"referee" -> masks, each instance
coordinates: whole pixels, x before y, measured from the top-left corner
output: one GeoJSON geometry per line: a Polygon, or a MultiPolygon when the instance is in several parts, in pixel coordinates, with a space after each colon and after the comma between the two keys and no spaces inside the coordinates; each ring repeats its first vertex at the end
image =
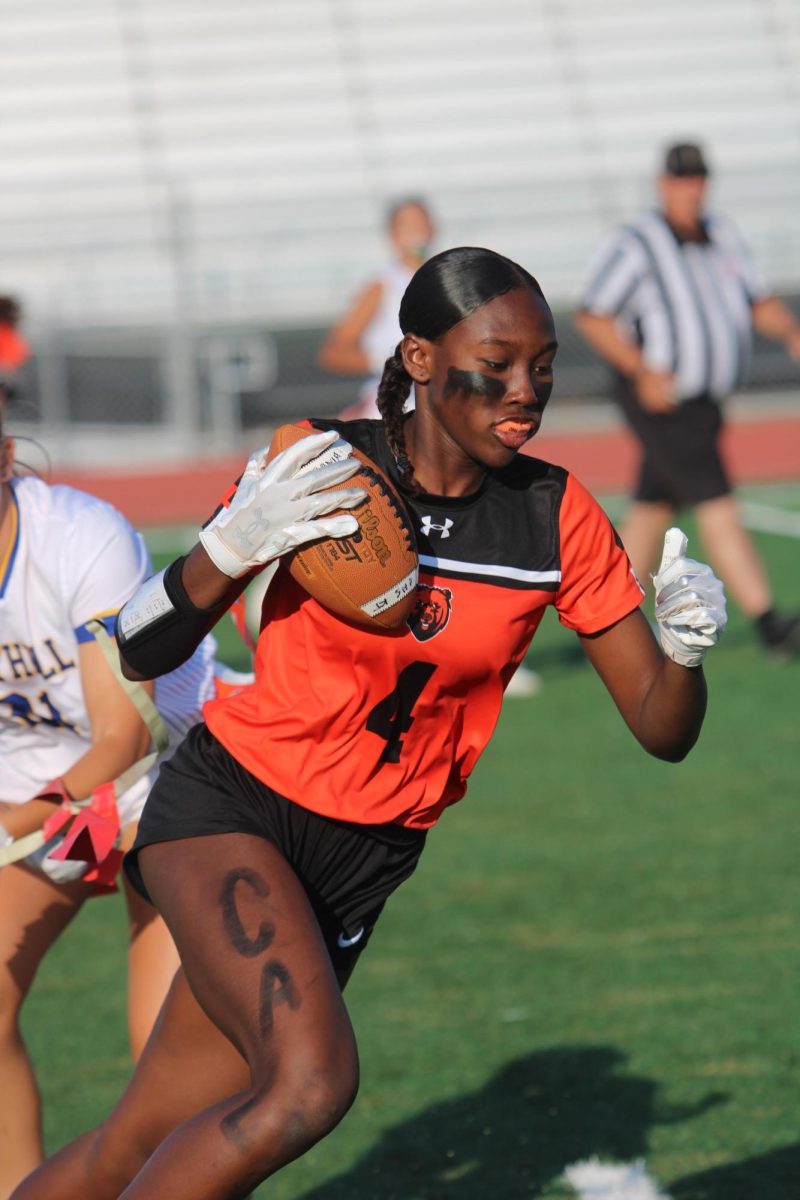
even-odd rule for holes
{"type": "Polygon", "coordinates": [[[800,651],[800,617],[776,611],[764,565],[743,524],[719,451],[723,400],[747,378],[753,329],[783,344],[791,356],[800,360],[800,323],[779,299],[769,293],[736,229],[726,219],[703,212],[709,171],[702,149],[694,144],[678,144],[669,148],[658,184],[660,208],[641,215],[609,236],[597,255],[575,321],[579,332],[617,372],[619,397],[624,416],[641,445],[642,459],[636,491],[621,534],[639,579],[645,581],[676,510],[693,507],[706,553],[741,608],[754,622],[764,647],[786,656],[800,651]]]}

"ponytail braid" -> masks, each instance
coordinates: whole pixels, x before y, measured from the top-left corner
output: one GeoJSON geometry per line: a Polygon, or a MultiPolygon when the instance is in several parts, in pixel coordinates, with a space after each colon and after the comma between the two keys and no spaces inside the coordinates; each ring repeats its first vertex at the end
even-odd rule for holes
{"type": "Polygon", "coordinates": [[[386,439],[404,483],[413,487],[415,483],[412,466],[406,451],[404,431],[404,407],[411,390],[412,381],[403,364],[399,343],[392,356],[386,359],[378,388],[376,401],[383,423],[386,439]]]}

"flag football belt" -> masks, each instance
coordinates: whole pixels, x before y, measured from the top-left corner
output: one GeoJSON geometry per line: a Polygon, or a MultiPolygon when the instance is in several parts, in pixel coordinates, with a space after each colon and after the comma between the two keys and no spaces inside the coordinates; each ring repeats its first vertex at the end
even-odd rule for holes
{"type": "Polygon", "coordinates": [[[113,674],[135,707],[150,733],[154,747],[153,751],[135,763],[114,780],[96,787],[86,799],[79,801],[65,799],[39,829],[0,848],[0,867],[22,860],[32,854],[58,833],[66,831],[62,840],[48,857],[58,860],[75,859],[91,864],[90,870],[82,877],[86,882],[95,883],[101,889],[113,889],[114,881],[123,853],[116,848],[120,827],[117,800],[152,768],[158,757],[167,747],[169,739],[166,726],[153,701],[140,683],[126,679],[120,669],[116,645],[100,620],[94,619],[85,626],[93,634],[113,674]]]}

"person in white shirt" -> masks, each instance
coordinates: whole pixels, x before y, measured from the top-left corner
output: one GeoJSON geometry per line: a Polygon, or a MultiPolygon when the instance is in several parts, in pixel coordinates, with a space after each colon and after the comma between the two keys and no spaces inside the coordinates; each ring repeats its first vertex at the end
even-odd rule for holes
{"type": "MultiPolygon", "coordinates": [[[[116,612],[152,571],[142,538],[113,506],[73,488],[49,485],[35,476],[15,474],[14,442],[3,434],[0,410],[0,847],[37,831],[64,803],[87,801],[99,786],[114,780],[149,752],[151,733],[103,654],[92,619],[111,629],[116,612]]],[[[63,832],[28,857],[0,868],[0,1156],[0,1197],[5,1197],[42,1159],[40,1100],[36,1081],[19,1029],[18,1015],[43,956],[95,889],[91,862],[52,859],[63,832]]],[[[179,961],[162,917],[129,887],[124,885],[129,921],[129,1031],[134,1058],[140,1053],[179,961]]],[[[208,637],[184,666],[148,688],[164,724],[158,727],[168,754],[197,720],[202,703],[213,694],[214,640],[208,637]]],[[[119,796],[120,848],[128,846],[156,772],[155,765],[119,796]]]]}
{"type": "Polygon", "coordinates": [[[343,419],[380,418],[376,403],[377,389],[386,359],[392,355],[402,335],[397,318],[403,293],[415,272],[428,256],[436,231],[430,211],[422,199],[407,198],[390,205],[387,220],[387,231],[392,250],[392,260],[383,271],[364,286],[323,342],[318,355],[319,365],[337,374],[366,376],[358,400],[341,414],[343,419]]]}

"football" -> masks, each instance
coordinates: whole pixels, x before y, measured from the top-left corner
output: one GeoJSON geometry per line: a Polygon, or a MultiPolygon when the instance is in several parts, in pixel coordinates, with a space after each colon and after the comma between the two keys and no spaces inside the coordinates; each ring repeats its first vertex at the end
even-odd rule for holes
{"type": "MultiPolygon", "coordinates": [[[[359,486],[367,492],[367,500],[351,511],[359,523],[359,532],[344,539],[327,538],[302,546],[284,558],[291,575],[315,600],[337,615],[364,627],[392,630],[402,626],[415,604],[418,575],[418,560],[414,530],[405,507],[377,466],[360,450],[353,448],[352,454],[362,466],[342,487],[359,486]]],[[[270,445],[268,460],[298,440],[318,431],[289,423],[277,429],[270,445]]],[[[325,463],[338,449],[335,444],[303,469],[303,473],[325,463]]]]}

